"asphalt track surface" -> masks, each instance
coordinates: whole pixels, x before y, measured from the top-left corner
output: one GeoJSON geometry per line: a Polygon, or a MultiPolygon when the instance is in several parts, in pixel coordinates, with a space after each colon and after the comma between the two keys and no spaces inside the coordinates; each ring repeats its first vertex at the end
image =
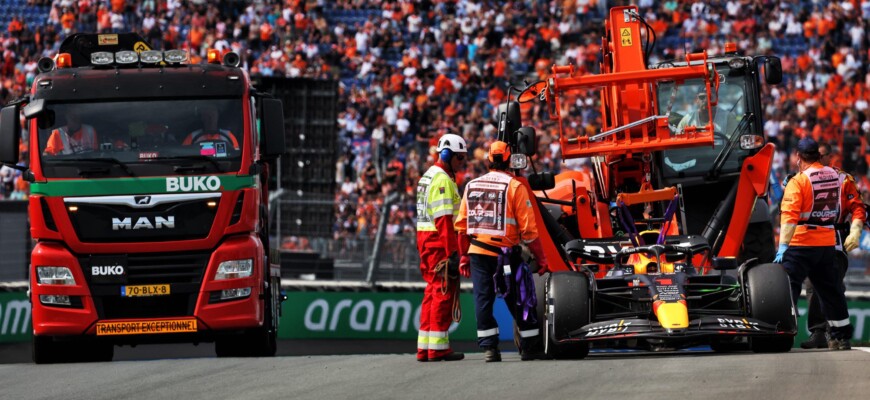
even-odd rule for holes
{"type": "MultiPolygon", "coordinates": [[[[870,390],[870,349],[861,348],[850,351],[796,350],[782,354],[719,354],[702,350],[659,353],[641,352],[592,353],[587,359],[575,361],[542,361],[522,362],[509,344],[504,344],[503,363],[486,364],[480,352],[468,353],[465,360],[456,362],[418,363],[412,355],[414,343],[382,341],[281,341],[278,358],[215,358],[212,345],[157,345],[117,348],[114,363],[35,365],[29,362],[29,344],[0,345],[0,399],[257,399],[276,398],[299,399],[529,399],[735,399],[866,399],[870,390]]],[[[458,343],[453,347],[476,352],[473,343],[458,343]]]]}

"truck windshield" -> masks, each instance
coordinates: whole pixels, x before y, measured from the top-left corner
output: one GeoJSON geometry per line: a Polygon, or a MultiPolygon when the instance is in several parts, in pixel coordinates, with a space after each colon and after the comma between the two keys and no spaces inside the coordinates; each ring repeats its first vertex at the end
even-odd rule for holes
{"type": "Polygon", "coordinates": [[[224,172],[239,170],[244,140],[244,125],[241,99],[188,99],[174,100],[47,104],[43,113],[38,117],[39,135],[39,152],[45,177],[90,177],[155,176],[191,173],[224,172]]]}
{"type": "MultiPolygon", "coordinates": [[[[722,149],[736,132],[741,121],[746,115],[747,111],[743,71],[732,71],[726,66],[721,66],[717,69],[720,76],[720,84],[718,92],[718,103],[712,110],[714,130],[714,147],[697,147],[663,151],[662,171],[665,178],[681,176],[698,176],[708,174],[717,156],[722,149]]],[[[706,108],[705,89],[704,82],[699,79],[686,81],[679,85],[672,82],[659,84],[657,93],[659,110],[664,113],[670,109],[669,123],[672,133],[677,134],[686,126],[705,126],[709,118],[706,108]]],[[[735,146],[725,162],[722,173],[737,171],[744,156],[748,155],[748,151],[735,146]]]]}

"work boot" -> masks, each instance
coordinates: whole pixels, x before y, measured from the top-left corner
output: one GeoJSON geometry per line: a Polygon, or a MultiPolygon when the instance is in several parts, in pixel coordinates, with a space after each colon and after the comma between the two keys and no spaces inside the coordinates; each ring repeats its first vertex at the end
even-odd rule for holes
{"type": "Polygon", "coordinates": [[[521,352],[521,361],[542,360],[550,359],[545,352],[538,350],[527,350],[521,352]]]}
{"type": "Polygon", "coordinates": [[[498,362],[502,361],[500,352],[497,347],[489,347],[491,348],[486,348],[484,352],[484,356],[485,362],[498,362]]]}
{"type": "Polygon", "coordinates": [[[828,350],[851,350],[851,345],[849,339],[837,339],[833,338],[828,341],[828,350]]]}
{"type": "Polygon", "coordinates": [[[800,343],[800,347],[804,349],[819,349],[828,348],[829,339],[827,334],[825,330],[813,330],[810,336],[807,340],[800,343]]]}
{"type": "Polygon", "coordinates": [[[429,357],[428,361],[456,361],[464,359],[464,353],[452,351],[448,353],[441,356],[429,357]]]}

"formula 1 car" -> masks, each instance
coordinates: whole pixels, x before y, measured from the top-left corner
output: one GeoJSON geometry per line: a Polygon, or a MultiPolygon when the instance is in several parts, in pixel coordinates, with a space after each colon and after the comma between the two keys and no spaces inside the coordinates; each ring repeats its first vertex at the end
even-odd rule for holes
{"type": "Polygon", "coordinates": [[[735,258],[713,258],[711,274],[699,274],[694,265],[710,265],[703,257],[709,257],[710,247],[702,236],[688,235],[670,237],[652,242],[657,244],[624,247],[625,243],[595,239],[576,239],[565,245],[569,259],[584,261],[572,266],[573,270],[552,273],[547,280],[540,280],[545,287],[546,311],[540,301],[539,315],[545,315],[544,351],[553,358],[585,358],[590,347],[633,348],[652,350],[676,349],[708,344],[716,351],[731,351],[749,347],[753,352],[787,352],[792,348],[797,325],[787,273],[779,264],[758,264],[753,258],[738,266],[735,258]],[[595,278],[598,268],[605,265],[612,266],[603,277],[595,278]]]}

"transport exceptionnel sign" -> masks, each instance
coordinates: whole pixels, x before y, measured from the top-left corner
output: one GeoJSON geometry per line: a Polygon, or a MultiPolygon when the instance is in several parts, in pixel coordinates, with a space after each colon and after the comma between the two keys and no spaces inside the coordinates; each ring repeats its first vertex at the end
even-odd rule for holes
{"type": "MultiPolygon", "coordinates": [[[[419,324],[419,316],[422,293],[418,292],[367,293],[359,292],[300,292],[287,292],[288,299],[283,304],[283,315],[280,323],[279,338],[286,339],[386,339],[416,341],[419,324]]],[[[29,341],[31,337],[31,305],[24,292],[0,292],[0,343],[29,341]]],[[[449,337],[453,340],[476,341],[476,329],[472,293],[462,293],[460,300],[463,316],[461,323],[452,325],[449,337]]],[[[870,301],[849,301],[849,311],[855,330],[854,341],[870,342],[870,301]]],[[[496,319],[500,325],[500,340],[512,340],[512,320],[503,302],[498,298],[495,308],[496,319]]],[[[796,345],[808,337],[806,326],[806,303],[802,298],[798,304],[801,315],[798,320],[799,334],[795,341],[796,345]]],[[[413,344],[408,351],[413,352],[413,344]]]]}

